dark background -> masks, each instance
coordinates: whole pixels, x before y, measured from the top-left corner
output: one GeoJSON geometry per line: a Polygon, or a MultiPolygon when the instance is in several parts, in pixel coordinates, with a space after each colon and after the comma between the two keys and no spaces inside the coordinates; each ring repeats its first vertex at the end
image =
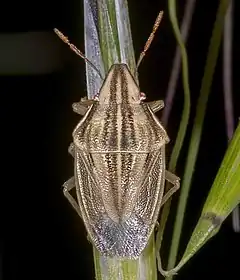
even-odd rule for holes
{"type": "MultiPolygon", "coordinates": [[[[73,173],[73,160],[66,150],[71,140],[71,134],[80,117],[71,111],[71,104],[86,94],[84,63],[64,46],[61,55],[64,62],[60,70],[46,75],[12,76],[1,75],[0,79],[1,99],[1,137],[2,143],[1,156],[2,162],[1,191],[3,219],[1,233],[2,276],[4,280],[11,279],[94,279],[94,274],[91,245],[87,241],[84,226],[63,196],[61,186],[73,173]]],[[[201,211],[203,204],[220,164],[227,146],[224,115],[222,84],[222,60],[220,54],[214,79],[206,116],[200,150],[186,214],[186,221],[183,228],[181,251],[183,251],[201,211]]],[[[83,22],[83,11],[81,1],[47,2],[29,2],[20,1],[2,4],[0,21],[1,33],[11,32],[49,31],[56,26],[70,37],[80,49],[84,49],[83,22]]],[[[179,273],[178,279],[207,279],[223,277],[228,279],[239,277],[238,267],[239,263],[240,235],[233,232],[230,216],[224,223],[218,235],[211,240],[179,273]]],[[[170,72],[175,49],[175,42],[167,13],[151,47],[139,69],[141,90],[152,100],[165,97],[170,72]]],[[[218,3],[218,0],[204,1],[198,0],[188,42],[188,50],[190,65],[190,78],[192,101],[192,120],[195,112],[195,106],[199,91],[207,49],[218,3]]],[[[130,0],[129,6],[133,38],[136,56],[140,53],[151,30],[159,9],[167,9],[166,1],[144,1],[130,0]]],[[[236,26],[234,32],[234,51],[233,55],[234,71],[233,83],[234,95],[235,125],[240,113],[239,81],[237,70],[240,61],[239,54],[239,38],[236,26]]],[[[174,142],[181,114],[183,95],[180,78],[177,93],[168,129],[168,133],[172,141],[168,146],[168,155],[174,142]]],[[[185,162],[187,141],[176,173],[181,176],[185,162]]],[[[179,1],[179,14],[181,18],[185,1],[179,1]]],[[[235,8],[235,27],[239,22],[236,2],[235,8]]],[[[172,236],[168,235],[164,244],[169,244],[172,236]]],[[[172,224],[170,220],[168,232],[170,232],[172,224]]]]}

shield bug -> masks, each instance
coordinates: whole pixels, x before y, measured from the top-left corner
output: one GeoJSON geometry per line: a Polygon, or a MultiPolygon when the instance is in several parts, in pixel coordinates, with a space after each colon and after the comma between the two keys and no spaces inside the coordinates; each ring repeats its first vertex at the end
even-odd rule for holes
{"type": "MultiPolygon", "coordinates": [[[[74,176],[64,184],[64,194],[83,220],[90,239],[94,246],[104,255],[123,259],[128,258],[133,259],[138,258],[146,246],[156,224],[161,205],[179,188],[179,178],[165,170],[165,146],[169,141],[167,133],[154,113],[163,107],[163,101],[144,102],[144,97],[128,68],[126,64],[113,64],[105,79],[98,95],[94,100],[83,100],[73,105],[73,110],[83,116],[73,131],[73,142],[70,146],[69,151],[74,157],[74,176]],[[173,188],[164,194],[165,179],[173,183],[173,188]],[[70,193],[72,189],[76,190],[77,200],[74,199],[70,193]]],[[[60,38],[65,39],[60,32],[60,38]]],[[[69,41],[64,40],[71,46],[69,41]]]]}

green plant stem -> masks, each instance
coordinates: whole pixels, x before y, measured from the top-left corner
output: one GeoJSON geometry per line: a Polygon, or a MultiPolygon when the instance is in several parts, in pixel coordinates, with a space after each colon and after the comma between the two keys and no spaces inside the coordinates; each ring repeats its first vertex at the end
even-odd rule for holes
{"type": "MultiPolygon", "coordinates": [[[[181,34],[178,23],[176,12],[176,0],[169,0],[168,5],[170,18],[175,36],[177,41],[179,45],[182,58],[182,75],[184,94],[184,98],[183,111],[181,120],[176,140],[171,156],[168,169],[172,172],[175,172],[176,167],[180,152],[182,147],[186,132],[188,124],[190,112],[190,93],[188,73],[188,59],[186,50],[181,34]]],[[[159,229],[156,238],[157,251],[160,252],[161,244],[165,227],[170,210],[171,202],[171,197],[165,204],[163,208],[161,213],[161,217],[159,225],[159,229]]],[[[165,189],[169,189],[169,184],[167,184],[165,189]]]]}
{"type": "MultiPolygon", "coordinates": [[[[203,125],[207,104],[212,82],[214,71],[216,64],[220,46],[222,34],[224,18],[229,4],[229,0],[220,1],[216,19],[215,21],[212,35],[209,48],[200,92],[200,96],[198,102],[196,111],[196,115],[193,128],[186,162],[184,175],[182,183],[181,192],[177,212],[172,241],[168,263],[168,270],[173,268],[175,264],[178,250],[182,227],[186,204],[194,170],[195,165],[200,143],[203,125]]],[[[172,276],[167,278],[172,280],[172,276]]]]}
{"type": "Polygon", "coordinates": [[[187,128],[190,112],[190,93],[188,73],[188,59],[186,49],[184,43],[182,39],[180,30],[178,24],[176,12],[176,1],[174,0],[169,0],[168,3],[170,19],[172,23],[173,31],[174,29],[175,36],[180,48],[182,57],[182,76],[184,92],[184,100],[183,111],[181,120],[176,140],[171,156],[169,164],[169,170],[173,172],[175,171],[180,152],[182,147],[187,128]]]}

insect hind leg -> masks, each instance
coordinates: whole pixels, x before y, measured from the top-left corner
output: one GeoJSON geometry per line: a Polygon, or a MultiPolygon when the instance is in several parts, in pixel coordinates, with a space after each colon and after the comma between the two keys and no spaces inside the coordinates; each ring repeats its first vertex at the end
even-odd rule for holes
{"type": "Polygon", "coordinates": [[[173,187],[168,190],[166,194],[165,193],[162,199],[161,205],[162,207],[164,203],[180,188],[180,178],[178,177],[174,174],[169,171],[165,170],[165,179],[173,185],[173,187]]]}
{"type": "MultiPolygon", "coordinates": [[[[75,185],[75,181],[74,177],[71,177],[70,179],[63,184],[63,191],[64,195],[72,206],[77,213],[80,217],[82,220],[82,216],[80,208],[77,202],[70,193],[70,191],[76,187],[75,185]]],[[[92,242],[88,234],[87,237],[87,238],[89,242],[92,242]]]]}
{"type": "Polygon", "coordinates": [[[82,217],[81,213],[80,208],[77,202],[70,193],[71,190],[75,188],[75,181],[74,177],[71,177],[70,179],[63,184],[63,191],[64,195],[75,210],[81,218],[82,218],[82,217]]]}
{"type": "MultiPolygon", "coordinates": [[[[161,258],[160,253],[160,249],[163,235],[164,227],[163,225],[163,227],[159,227],[156,240],[156,252],[157,264],[159,272],[165,277],[176,275],[177,269],[175,268],[172,269],[167,271],[162,268],[161,258]]],[[[161,205],[162,206],[180,187],[180,178],[178,177],[174,174],[169,171],[165,170],[165,179],[173,185],[173,187],[168,190],[167,191],[162,200],[161,205]]]]}
{"type": "Polygon", "coordinates": [[[73,142],[69,145],[68,149],[68,153],[72,155],[73,159],[74,158],[75,150],[75,146],[73,142]]]}

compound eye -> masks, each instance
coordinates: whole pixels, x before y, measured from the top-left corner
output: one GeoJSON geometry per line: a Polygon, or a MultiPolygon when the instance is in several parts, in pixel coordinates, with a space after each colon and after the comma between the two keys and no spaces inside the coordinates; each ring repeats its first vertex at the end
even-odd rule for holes
{"type": "Polygon", "coordinates": [[[93,100],[98,101],[99,101],[99,93],[98,93],[93,96],[93,100]]]}
{"type": "Polygon", "coordinates": [[[141,92],[140,93],[140,100],[142,101],[146,99],[146,97],[145,93],[141,92]]]}

